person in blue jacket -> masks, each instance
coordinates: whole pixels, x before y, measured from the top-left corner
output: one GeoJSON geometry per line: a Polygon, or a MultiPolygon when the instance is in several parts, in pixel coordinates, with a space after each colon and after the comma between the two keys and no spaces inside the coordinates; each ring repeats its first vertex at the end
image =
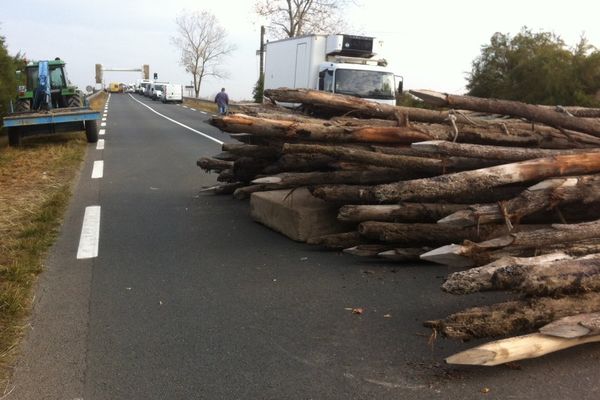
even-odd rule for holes
{"type": "Polygon", "coordinates": [[[228,109],[229,99],[227,93],[225,92],[225,88],[222,88],[220,92],[216,95],[215,99],[215,103],[217,103],[220,115],[224,115],[226,114],[228,109]]]}

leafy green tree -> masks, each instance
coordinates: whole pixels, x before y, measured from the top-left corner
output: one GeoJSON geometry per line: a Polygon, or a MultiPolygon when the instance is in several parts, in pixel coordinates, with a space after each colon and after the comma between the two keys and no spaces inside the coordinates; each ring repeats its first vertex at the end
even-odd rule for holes
{"type": "Polygon", "coordinates": [[[561,38],[550,32],[534,32],[524,27],[520,33],[513,37],[508,34],[497,33],[492,36],[489,44],[482,46],[481,55],[472,62],[472,70],[469,75],[467,87],[470,95],[481,97],[490,97],[522,101],[530,103],[592,106],[600,104],[595,96],[600,88],[600,53],[583,38],[574,48],[568,48],[561,38]]]}
{"type": "Polygon", "coordinates": [[[16,68],[14,60],[8,53],[4,37],[0,35],[0,117],[10,111],[10,101],[15,98],[17,85],[16,74],[16,68]]]}
{"type": "Polygon", "coordinates": [[[264,82],[264,74],[261,73],[253,89],[253,96],[254,102],[258,103],[262,103],[263,102],[264,82]]]}

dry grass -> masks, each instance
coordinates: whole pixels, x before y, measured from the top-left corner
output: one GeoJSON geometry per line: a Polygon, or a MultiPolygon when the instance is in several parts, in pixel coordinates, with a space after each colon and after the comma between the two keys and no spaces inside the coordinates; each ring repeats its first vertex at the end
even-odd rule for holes
{"type": "Polygon", "coordinates": [[[210,113],[217,113],[218,111],[217,106],[216,104],[206,100],[196,99],[191,99],[187,98],[185,99],[184,100],[184,104],[190,107],[191,107],[210,113]]]}
{"type": "MultiPolygon", "coordinates": [[[[24,319],[30,312],[33,296],[32,290],[37,275],[43,270],[43,262],[48,250],[55,240],[70,196],[72,183],[80,168],[86,150],[86,141],[84,132],[59,135],[43,136],[25,140],[21,148],[0,147],[0,380],[4,381],[10,373],[9,367],[14,361],[13,349],[20,338],[24,319]]],[[[92,103],[92,108],[99,110],[104,106],[105,96],[101,96],[92,103]]]]}

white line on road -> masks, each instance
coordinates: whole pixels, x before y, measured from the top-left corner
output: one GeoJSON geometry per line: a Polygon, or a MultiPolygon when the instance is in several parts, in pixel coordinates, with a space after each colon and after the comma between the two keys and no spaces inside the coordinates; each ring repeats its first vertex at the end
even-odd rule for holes
{"type": "Polygon", "coordinates": [[[83,259],[94,258],[98,256],[98,251],[100,227],[100,222],[101,206],[88,206],[85,210],[77,255],[77,259],[83,259]]]}
{"type": "Polygon", "coordinates": [[[108,118],[104,117],[103,116],[102,121],[106,121],[107,119],[108,118]]]}
{"type": "Polygon", "coordinates": [[[100,126],[103,127],[107,126],[106,125],[106,122],[102,122],[100,126]]]}
{"type": "Polygon", "coordinates": [[[184,108],[190,108],[187,106],[183,105],[184,108]]]}
{"type": "Polygon", "coordinates": [[[223,145],[221,144],[225,143],[209,135],[194,129],[173,119],[162,114],[138,100],[134,98],[130,93],[129,95],[132,99],[150,110],[156,114],[182,127],[200,135],[219,144],[219,145],[223,145]]]}
{"type": "Polygon", "coordinates": [[[107,130],[104,129],[100,129],[99,131],[99,135],[105,135],[105,131],[107,130]]]}
{"type": "Polygon", "coordinates": [[[196,109],[192,108],[190,108],[190,110],[194,111],[198,111],[196,109]]]}
{"type": "Polygon", "coordinates": [[[108,113],[106,112],[104,112],[103,115],[103,117],[107,117],[108,113]]]}
{"type": "Polygon", "coordinates": [[[94,161],[92,173],[91,178],[94,179],[98,179],[103,177],[103,173],[104,161],[102,160],[96,160],[98,161],[94,161]]]}
{"type": "Polygon", "coordinates": [[[96,149],[99,150],[104,150],[105,146],[105,142],[104,139],[99,139],[97,143],[97,145],[96,149]]]}

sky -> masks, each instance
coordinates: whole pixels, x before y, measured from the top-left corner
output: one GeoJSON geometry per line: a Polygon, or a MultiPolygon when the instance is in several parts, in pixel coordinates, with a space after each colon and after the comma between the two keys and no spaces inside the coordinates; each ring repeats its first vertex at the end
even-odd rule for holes
{"type": "MultiPolygon", "coordinates": [[[[94,65],[99,63],[106,67],[137,68],[149,63],[151,73],[158,72],[159,80],[190,85],[191,77],[179,64],[179,51],[171,44],[171,37],[176,34],[175,17],[184,10],[206,10],[213,13],[228,33],[229,42],[236,46],[236,50],[224,60],[223,66],[228,72],[228,78],[207,78],[202,84],[199,96],[211,98],[224,86],[233,100],[251,99],[253,87],[259,74],[259,60],[256,54],[260,40],[260,24],[269,24],[254,13],[254,0],[171,0],[167,1],[141,0],[26,0],[16,1],[0,0],[0,35],[5,36],[10,54],[21,52],[29,59],[53,59],[57,56],[66,61],[70,80],[82,88],[94,84],[94,65]]],[[[356,0],[345,9],[346,20],[353,31],[344,33],[374,36],[383,41],[382,56],[389,61],[389,67],[404,78],[404,89],[428,89],[459,94],[465,91],[466,77],[481,48],[495,32],[515,34],[525,25],[534,31],[552,31],[572,47],[583,33],[593,45],[600,47],[599,3],[592,1],[572,0],[567,3],[551,0],[504,0],[500,1],[438,0],[403,1],[399,0],[356,0]]],[[[142,76],[139,72],[105,72],[105,82],[133,82],[142,76]]]]}

